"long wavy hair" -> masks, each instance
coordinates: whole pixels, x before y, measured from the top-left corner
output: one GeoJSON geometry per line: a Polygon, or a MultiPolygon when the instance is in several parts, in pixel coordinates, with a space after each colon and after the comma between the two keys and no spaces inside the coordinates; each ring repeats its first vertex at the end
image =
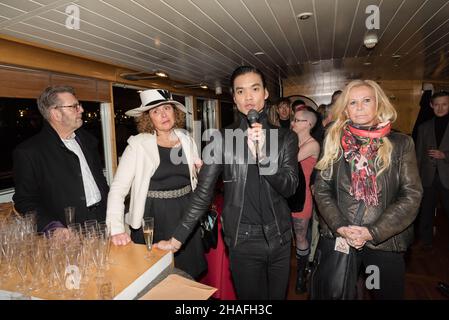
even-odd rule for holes
{"type": "MultiPolygon", "coordinates": [[[[139,133],[147,133],[154,134],[156,130],[151,120],[150,115],[150,110],[143,112],[141,116],[135,118],[136,123],[137,125],[137,129],[139,133]]],[[[180,110],[172,104],[170,104],[174,110],[175,117],[175,121],[174,128],[184,128],[185,126],[185,119],[186,117],[184,112],[180,110]]]]}
{"type": "MultiPolygon", "coordinates": [[[[341,139],[344,127],[350,120],[347,115],[346,111],[349,100],[349,94],[352,89],[358,87],[370,87],[374,92],[376,106],[377,122],[382,123],[388,121],[392,123],[397,119],[397,112],[382,89],[375,81],[369,80],[354,80],[347,85],[333,107],[332,112],[332,117],[333,123],[328,130],[324,142],[324,151],[322,157],[315,167],[321,171],[321,174],[324,179],[330,179],[333,173],[332,169],[335,162],[339,161],[343,154],[343,150],[341,144],[341,139]],[[324,171],[329,168],[328,174],[324,171]]],[[[376,175],[378,176],[384,171],[389,168],[391,162],[392,144],[387,137],[383,137],[375,161],[376,175]]]]}

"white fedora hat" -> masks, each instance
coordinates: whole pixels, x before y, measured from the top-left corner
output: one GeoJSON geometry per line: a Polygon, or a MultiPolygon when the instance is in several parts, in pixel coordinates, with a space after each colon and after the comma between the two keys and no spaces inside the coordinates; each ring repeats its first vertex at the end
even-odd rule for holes
{"type": "Polygon", "coordinates": [[[164,104],[172,104],[185,113],[186,113],[186,107],[182,104],[172,99],[172,95],[169,91],[161,89],[149,89],[140,92],[141,105],[140,107],[129,110],[125,113],[127,116],[138,117],[142,115],[142,113],[146,111],[164,104]]]}

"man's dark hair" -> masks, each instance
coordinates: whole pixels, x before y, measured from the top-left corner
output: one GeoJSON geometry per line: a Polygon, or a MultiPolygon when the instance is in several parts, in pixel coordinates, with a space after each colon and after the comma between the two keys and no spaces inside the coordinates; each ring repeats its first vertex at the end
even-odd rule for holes
{"type": "Polygon", "coordinates": [[[249,73],[254,73],[258,74],[261,78],[263,87],[266,88],[266,83],[265,78],[262,72],[258,69],[254,67],[250,66],[241,66],[236,69],[232,72],[230,83],[231,93],[234,93],[234,82],[237,77],[244,74],[249,73]]]}
{"type": "Polygon", "coordinates": [[[57,104],[58,102],[58,93],[70,93],[75,96],[75,91],[73,87],[69,86],[50,86],[44,89],[44,90],[38,98],[37,101],[38,108],[44,119],[49,120],[49,108],[57,104]]]}
{"type": "Polygon", "coordinates": [[[297,106],[306,105],[306,104],[303,100],[299,99],[298,99],[294,101],[291,106],[291,107],[294,112],[297,106]]]}
{"type": "Polygon", "coordinates": [[[278,108],[281,104],[288,104],[286,105],[290,106],[290,99],[288,98],[281,98],[277,103],[278,108]]]}
{"type": "Polygon", "coordinates": [[[436,92],[432,95],[431,100],[432,104],[433,102],[436,98],[448,96],[449,98],[449,92],[447,91],[441,90],[443,91],[436,92]]]}
{"type": "Polygon", "coordinates": [[[342,92],[342,90],[338,90],[334,91],[334,93],[332,95],[332,100],[336,95],[340,95],[342,92]]]}

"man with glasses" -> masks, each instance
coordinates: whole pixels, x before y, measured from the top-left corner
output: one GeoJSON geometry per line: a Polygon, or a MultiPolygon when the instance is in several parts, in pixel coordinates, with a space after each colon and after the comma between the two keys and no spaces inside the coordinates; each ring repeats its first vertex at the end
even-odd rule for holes
{"type": "Polygon", "coordinates": [[[98,151],[96,138],[82,129],[83,122],[82,118],[83,108],[77,99],[73,88],[66,86],[52,86],[45,89],[37,100],[38,108],[44,119],[42,130],[36,135],[17,146],[13,154],[15,191],[13,198],[16,210],[23,214],[30,211],[36,211],[37,217],[38,231],[46,231],[54,228],[65,227],[64,207],[75,207],[75,222],[82,223],[86,220],[95,219],[100,221],[105,219],[105,204],[108,191],[108,187],[102,171],[102,167],[98,151]]]}

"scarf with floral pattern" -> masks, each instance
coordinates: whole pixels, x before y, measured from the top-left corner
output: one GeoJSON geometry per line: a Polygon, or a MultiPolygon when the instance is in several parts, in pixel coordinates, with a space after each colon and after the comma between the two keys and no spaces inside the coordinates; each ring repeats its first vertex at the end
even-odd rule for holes
{"type": "Polygon", "coordinates": [[[382,138],[389,134],[391,129],[391,122],[385,122],[376,126],[368,127],[357,126],[350,123],[343,128],[343,133],[341,141],[344,153],[345,160],[349,163],[351,172],[351,183],[350,194],[354,196],[356,200],[363,200],[366,206],[378,206],[378,201],[375,161],[378,150],[383,141],[382,138]]]}

